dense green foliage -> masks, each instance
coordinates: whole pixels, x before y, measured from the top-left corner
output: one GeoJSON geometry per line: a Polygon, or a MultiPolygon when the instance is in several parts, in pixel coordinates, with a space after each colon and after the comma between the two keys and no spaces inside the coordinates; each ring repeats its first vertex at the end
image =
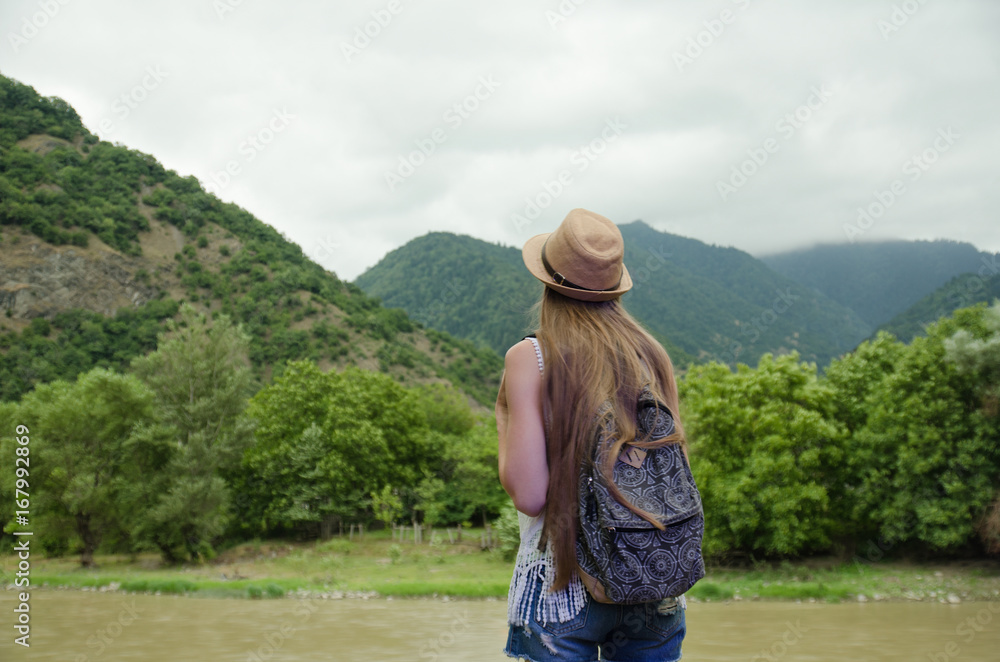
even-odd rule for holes
{"type": "Polygon", "coordinates": [[[3,110],[3,122],[0,126],[0,146],[5,148],[30,135],[37,134],[44,134],[65,140],[72,140],[79,134],[87,134],[78,115],[72,107],[63,100],[55,97],[44,98],[39,96],[33,88],[6,77],[0,76],[0,106],[3,110]]]}
{"type": "Polygon", "coordinates": [[[1000,400],[1000,301],[986,311],[983,321],[984,332],[978,337],[968,330],[962,328],[944,342],[947,358],[955,364],[960,373],[973,376],[979,386],[984,403],[984,408],[990,411],[996,410],[1000,400]]]}
{"type": "Polygon", "coordinates": [[[452,524],[496,516],[505,499],[496,474],[495,427],[476,421],[458,392],[438,386],[406,389],[386,376],[350,368],[342,373],[323,373],[309,362],[292,362],[275,382],[254,396],[246,413],[258,423],[255,445],[246,453],[239,481],[241,500],[238,509],[247,534],[263,536],[283,531],[311,531],[327,537],[338,524],[376,519],[392,520],[385,510],[435,524],[452,524]]]}
{"type": "Polygon", "coordinates": [[[371,295],[380,297],[386,305],[401,308],[415,321],[490,348],[501,354],[530,331],[529,311],[540,295],[541,285],[524,268],[519,251],[466,236],[433,232],[416,239],[386,255],[377,265],[358,277],[356,284],[371,295]]]}
{"type": "MultiPolygon", "coordinates": [[[[989,262],[994,256],[980,252],[969,243],[939,240],[935,241],[888,241],[822,245],[761,258],[768,266],[807,287],[814,288],[857,313],[872,330],[887,322],[954,277],[964,273],[978,271],[985,261],[989,262]]],[[[934,317],[921,317],[920,321],[929,323],[959,307],[971,305],[974,301],[969,300],[934,317]]]]}
{"type": "Polygon", "coordinates": [[[687,430],[693,441],[692,468],[703,496],[707,535],[705,550],[709,555],[727,552],[766,555],[797,555],[829,548],[835,525],[829,490],[837,481],[844,458],[844,427],[831,416],[833,389],[818,380],[814,365],[800,364],[794,354],[775,359],[765,354],[756,370],[743,366],[735,373],[718,363],[695,367],[682,381],[687,430]]]}
{"type": "Polygon", "coordinates": [[[882,335],[864,358],[848,357],[830,367],[830,378],[836,383],[855,379],[860,360],[893,364],[874,378],[864,399],[864,417],[853,419],[852,442],[847,455],[847,504],[858,531],[878,536],[887,543],[918,542],[933,550],[954,549],[969,541],[994,494],[1000,473],[1000,452],[997,419],[981,409],[974,378],[961,375],[945,357],[944,340],[961,327],[978,336],[982,334],[982,309],[972,309],[932,326],[928,337],[915,339],[909,347],[893,347],[889,339],[882,335]]]}
{"type": "Polygon", "coordinates": [[[211,552],[211,541],[224,532],[229,509],[230,491],[225,479],[236,471],[244,451],[252,439],[252,427],[243,415],[250,392],[251,380],[248,358],[249,338],[223,315],[211,325],[188,304],[182,308],[179,323],[170,325],[169,336],[163,338],[155,352],[132,361],[132,369],[152,390],[156,396],[162,422],[169,427],[176,445],[164,470],[148,476],[140,488],[148,494],[148,504],[136,526],[136,539],[151,543],[170,561],[199,557],[211,552]]]}
{"type": "Polygon", "coordinates": [[[738,249],[706,245],[699,241],[656,231],[641,221],[620,226],[626,245],[625,260],[632,275],[635,287],[624,298],[631,311],[655,333],[671,340],[685,352],[701,359],[715,359],[734,367],[738,363],[755,364],[760,356],[769,352],[777,354],[795,351],[805,360],[824,365],[832,358],[851,349],[870,332],[855,313],[817,292],[773,271],[758,260],[738,249]]]}
{"type": "Polygon", "coordinates": [[[174,316],[178,310],[177,303],[169,299],[155,300],[137,309],[122,309],[112,318],[80,309],[61,312],[50,322],[44,318],[36,318],[21,333],[11,332],[0,335],[0,400],[16,401],[36,385],[60,379],[71,380],[95,367],[123,370],[132,358],[156,349],[157,334],[163,329],[163,321],[174,316]]]}
{"type": "MultiPolygon", "coordinates": [[[[119,552],[156,548],[168,562],[210,557],[219,540],[274,535],[329,536],[335,524],[410,521],[446,526],[493,519],[507,500],[496,475],[497,453],[495,425],[474,415],[465,394],[441,384],[405,388],[386,375],[353,368],[323,373],[310,361],[291,362],[284,373],[249,400],[248,337],[223,316],[211,323],[186,304],[155,352],[132,361],[130,376],[96,368],[72,382],[41,383],[18,403],[0,403],[0,454],[15,456],[14,425],[27,425],[31,432],[31,514],[40,545],[52,553],[79,552],[88,564],[98,546],[119,552]]],[[[0,478],[0,516],[8,532],[14,524],[13,474],[0,478]]]]}
{"type": "MultiPolygon", "coordinates": [[[[797,350],[806,359],[823,363],[851,348],[871,331],[849,310],[809,288],[805,288],[776,273],[746,253],[656,231],[640,221],[620,226],[626,245],[625,259],[635,285],[623,299],[628,309],[662,342],[677,365],[714,358],[732,366],[739,362],[754,363],[760,354],[797,350]]],[[[429,233],[392,252],[355,282],[366,291],[382,298],[387,305],[403,308],[418,322],[488,346],[501,353],[531,329],[529,311],[540,295],[541,285],[524,268],[519,250],[449,233],[429,233]]]]}
{"type": "MultiPolygon", "coordinates": [[[[153,393],[134,376],[117,374],[105,369],[93,369],[72,383],[63,381],[40,385],[23,400],[8,420],[27,427],[29,432],[27,492],[30,496],[30,522],[39,544],[52,553],[78,547],[83,565],[91,565],[94,551],[103,543],[111,544],[128,536],[128,525],[137,504],[129,499],[132,485],[143,480],[143,468],[161,465],[165,450],[156,437],[145,433],[147,428],[157,424],[153,393]]],[[[5,467],[14,467],[14,429],[7,427],[0,438],[5,467]]],[[[13,502],[13,490],[7,487],[3,500],[13,502]]],[[[11,470],[3,478],[6,483],[14,475],[11,470]]],[[[11,524],[14,513],[8,512],[11,524]]]]}
{"type": "MultiPolygon", "coordinates": [[[[473,415],[464,396],[444,385],[405,388],[387,375],[351,368],[323,373],[310,361],[297,361],[247,402],[246,338],[223,317],[212,326],[186,307],[179,323],[154,354],[133,363],[139,378],[97,369],[72,382],[41,384],[18,403],[0,403],[0,453],[12,454],[15,421],[32,429],[33,520],[38,524],[39,544],[51,552],[80,551],[86,561],[98,547],[121,551],[155,547],[169,560],[208,556],[219,541],[275,536],[326,537],[342,524],[410,521],[438,525],[491,520],[509,503],[497,480],[496,426],[473,415]]],[[[824,376],[792,354],[776,358],[766,354],[755,369],[742,365],[735,373],[719,362],[695,366],[681,379],[682,415],[706,513],[706,554],[717,559],[791,558],[826,552],[949,554],[1000,551],[1000,418],[1000,308],[966,308],[930,327],[928,334],[906,346],[885,333],[832,364],[824,376]]],[[[12,478],[0,478],[0,514],[8,531],[13,527],[12,478]]],[[[510,539],[514,524],[509,511],[499,526],[510,539]]]]}
{"type": "Polygon", "coordinates": [[[964,309],[930,327],[928,336],[904,345],[885,333],[831,364],[823,378],[817,378],[814,365],[798,363],[794,357],[763,358],[756,370],[743,366],[734,374],[719,364],[694,367],[681,383],[684,419],[691,442],[693,470],[703,494],[706,517],[706,552],[723,557],[803,555],[812,552],[874,548],[880,555],[895,547],[929,553],[953,552],[974,548],[992,550],[999,531],[990,522],[1000,491],[1000,426],[992,390],[1000,377],[1000,360],[993,355],[1000,339],[999,307],[988,314],[981,308],[964,309]]]}
{"type": "MultiPolygon", "coordinates": [[[[946,358],[953,363],[960,374],[973,376],[976,386],[976,391],[981,399],[983,413],[995,419],[1000,413],[1000,303],[996,303],[988,310],[984,321],[985,332],[980,338],[962,328],[945,341],[946,358]]],[[[995,493],[992,504],[989,508],[986,515],[978,524],[978,530],[988,550],[993,553],[1000,553],[1000,493],[995,493]]]]}
{"type": "Polygon", "coordinates": [[[908,342],[918,335],[922,335],[927,326],[941,318],[951,315],[955,310],[983,302],[990,303],[1000,298],[1000,277],[992,263],[986,263],[978,272],[956,276],[936,290],[925,296],[912,306],[882,325],[880,329],[888,332],[904,342],[908,342]]]}

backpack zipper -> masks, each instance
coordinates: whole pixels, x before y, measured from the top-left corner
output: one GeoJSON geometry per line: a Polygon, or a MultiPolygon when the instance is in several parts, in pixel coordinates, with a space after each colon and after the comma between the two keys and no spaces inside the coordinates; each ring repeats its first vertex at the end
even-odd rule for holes
{"type": "MultiPolygon", "coordinates": [[[[625,527],[607,526],[606,529],[612,532],[646,532],[654,530],[658,530],[654,527],[650,528],[646,527],[642,528],[632,527],[625,527]]],[[[682,524],[696,517],[701,513],[695,513],[687,517],[672,523],[668,526],[673,526],[682,524]]]]}

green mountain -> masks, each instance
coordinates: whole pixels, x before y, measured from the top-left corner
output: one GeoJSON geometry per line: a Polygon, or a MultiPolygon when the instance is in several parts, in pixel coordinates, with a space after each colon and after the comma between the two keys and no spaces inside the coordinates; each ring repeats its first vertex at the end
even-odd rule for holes
{"type": "Polygon", "coordinates": [[[15,400],[39,382],[73,378],[97,365],[124,369],[132,358],[153,350],[166,321],[176,316],[180,302],[189,302],[210,315],[225,314],[242,324],[251,337],[251,360],[258,383],[264,383],[289,360],[310,358],[326,369],[355,365],[389,373],[404,383],[451,381],[484,405],[493,399],[503,361],[494,352],[414,324],[402,310],[391,310],[303,256],[301,248],[246,211],[206,193],[194,177],[184,178],[160,165],[154,157],[97,139],[63,99],[42,97],[32,88],[0,75],[0,309],[0,400],[15,400]]]}
{"type": "MultiPolygon", "coordinates": [[[[711,359],[754,363],[762,353],[798,350],[804,359],[824,363],[853,347],[871,331],[852,311],[774,272],[750,255],[736,249],[711,246],[695,240],[659,232],[639,221],[620,226],[626,245],[626,263],[634,279],[634,288],[623,299],[628,309],[660,339],[678,364],[711,359]]],[[[503,352],[530,327],[528,311],[541,293],[541,286],[523,267],[519,249],[495,245],[471,237],[432,232],[394,250],[355,281],[359,287],[390,306],[402,308],[423,323],[503,352]]]]}
{"type": "Polygon", "coordinates": [[[715,358],[729,364],[740,362],[756,364],[757,358],[765,352],[780,353],[797,350],[803,359],[825,365],[831,359],[853,348],[871,331],[854,312],[823,295],[775,272],[749,254],[734,248],[712,246],[696,240],[657,231],[639,221],[621,226],[626,245],[626,260],[636,285],[624,299],[634,314],[651,328],[671,339],[685,351],[699,359],[715,358]]]}
{"type": "Polygon", "coordinates": [[[987,264],[976,273],[963,274],[952,279],[944,285],[921,299],[917,303],[878,328],[887,331],[908,344],[915,336],[923,335],[927,325],[952,314],[955,310],[984,302],[989,304],[1000,298],[1000,271],[986,268],[987,264]]]}
{"type": "Polygon", "coordinates": [[[819,245],[806,249],[762,257],[762,261],[776,271],[820,292],[855,311],[872,329],[887,322],[956,276],[964,273],[977,271],[994,257],[965,242],[939,240],[935,241],[894,241],[867,243],[819,245]]]}
{"type": "Polygon", "coordinates": [[[472,237],[432,231],[394,250],[356,279],[355,284],[370,295],[378,297],[386,306],[405,309],[410,318],[425,325],[474,342],[503,354],[509,346],[529,332],[529,311],[540,295],[543,286],[524,269],[519,250],[490,243],[472,237]]]}

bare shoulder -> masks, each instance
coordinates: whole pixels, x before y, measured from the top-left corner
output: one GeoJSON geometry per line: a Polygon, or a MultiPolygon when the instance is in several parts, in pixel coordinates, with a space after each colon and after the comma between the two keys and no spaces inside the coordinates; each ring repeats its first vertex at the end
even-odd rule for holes
{"type": "Polygon", "coordinates": [[[528,378],[536,377],[540,375],[538,359],[532,343],[529,340],[525,339],[510,347],[506,353],[505,358],[505,370],[509,376],[528,378]]]}
{"type": "Polygon", "coordinates": [[[515,360],[523,356],[535,357],[533,344],[529,339],[525,338],[511,346],[507,351],[505,357],[508,360],[514,358],[515,360]]]}

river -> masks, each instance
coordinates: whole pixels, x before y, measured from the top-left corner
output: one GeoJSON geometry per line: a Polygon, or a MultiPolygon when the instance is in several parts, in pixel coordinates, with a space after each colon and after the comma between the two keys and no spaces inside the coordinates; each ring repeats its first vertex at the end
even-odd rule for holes
{"type": "MultiPolygon", "coordinates": [[[[35,590],[30,597],[30,649],[14,644],[13,615],[15,593],[0,591],[1,632],[0,661],[53,660],[68,662],[115,661],[258,662],[341,660],[387,661],[485,662],[508,660],[500,651],[506,638],[505,603],[500,601],[389,600],[253,600],[137,595],[77,591],[35,590]]],[[[683,647],[685,660],[769,662],[773,660],[822,662],[850,660],[877,661],[1000,662],[1000,602],[968,602],[956,605],[932,603],[802,604],[783,602],[691,603],[687,613],[688,635],[683,647]]]]}

